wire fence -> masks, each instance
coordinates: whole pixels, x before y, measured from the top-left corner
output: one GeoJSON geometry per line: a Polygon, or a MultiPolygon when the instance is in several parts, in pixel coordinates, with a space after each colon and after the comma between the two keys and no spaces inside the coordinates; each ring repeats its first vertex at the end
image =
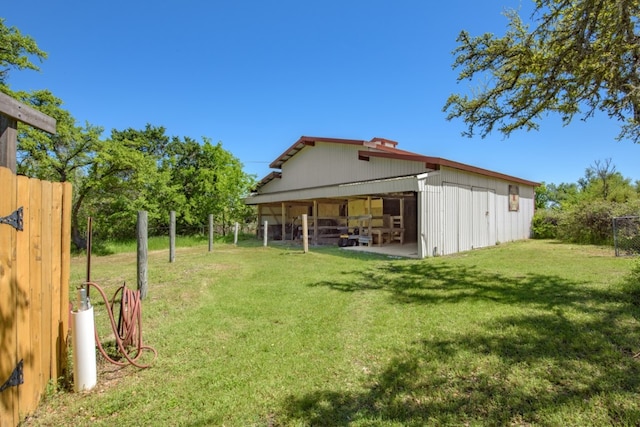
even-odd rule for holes
{"type": "MultiPolygon", "coordinates": [[[[185,225],[181,224],[176,224],[176,236],[204,236],[208,235],[209,225],[207,224],[185,225]]],[[[214,223],[213,226],[214,235],[218,236],[233,233],[235,223],[223,224],[214,223]]],[[[165,236],[169,235],[170,228],[169,225],[157,225],[149,226],[148,230],[149,236],[165,236]]],[[[239,233],[256,233],[256,225],[253,223],[239,223],[239,233]]]]}
{"type": "Polygon", "coordinates": [[[625,216],[613,218],[613,229],[615,252],[615,256],[628,256],[640,254],[640,216],[625,216]]]}

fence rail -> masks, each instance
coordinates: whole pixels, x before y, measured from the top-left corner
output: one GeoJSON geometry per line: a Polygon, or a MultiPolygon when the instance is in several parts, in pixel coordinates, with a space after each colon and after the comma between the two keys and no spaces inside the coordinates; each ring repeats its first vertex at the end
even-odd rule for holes
{"type": "Polygon", "coordinates": [[[627,256],[640,254],[640,216],[625,216],[613,218],[613,228],[615,252],[615,256],[627,256]]]}
{"type": "Polygon", "coordinates": [[[0,385],[7,384],[0,393],[0,426],[15,426],[25,416],[35,410],[50,380],[56,380],[66,374],[69,306],[70,226],[72,187],[69,183],[53,183],[14,175],[8,168],[0,167],[0,217],[4,218],[21,209],[22,216],[21,227],[15,227],[19,221],[0,221],[0,385]]]}

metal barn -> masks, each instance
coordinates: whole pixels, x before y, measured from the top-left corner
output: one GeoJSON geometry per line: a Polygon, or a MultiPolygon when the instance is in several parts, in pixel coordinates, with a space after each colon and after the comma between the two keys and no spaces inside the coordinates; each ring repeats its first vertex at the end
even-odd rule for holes
{"type": "Polygon", "coordinates": [[[369,141],[303,136],[271,163],[270,167],[277,170],[262,179],[253,193],[246,200],[246,204],[258,206],[259,224],[268,223],[268,238],[276,240],[300,240],[303,213],[308,216],[308,233],[314,244],[340,244],[348,234],[351,243],[377,248],[382,252],[399,247],[419,258],[451,254],[504,242],[529,238],[534,208],[534,188],[538,183],[440,158],[426,156],[398,149],[397,142],[377,137],[369,141]]]}

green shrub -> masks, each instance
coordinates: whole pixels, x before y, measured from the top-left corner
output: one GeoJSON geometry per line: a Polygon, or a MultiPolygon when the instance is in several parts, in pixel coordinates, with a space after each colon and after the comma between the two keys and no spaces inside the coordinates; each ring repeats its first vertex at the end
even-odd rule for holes
{"type": "Polygon", "coordinates": [[[637,306],[640,306],[640,259],[635,263],[625,281],[624,286],[624,290],[631,300],[632,303],[637,306]]]}
{"type": "Polygon", "coordinates": [[[542,210],[538,210],[534,215],[532,222],[532,228],[533,238],[540,239],[553,239],[557,238],[558,223],[561,216],[561,212],[553,209],[544,209],[542,210]]]}
{"type": "Polygon", "coordinates": [[[637,260],[634,267],[633,267],[629,276],[629,280],[633,283],[635,283],[639,288],[640,286],[640,259],[638,260],[637,260]]]}
{"type": "Polygon", "coordinates": [[[613,236],[612,219],[618,216],[633,215],[638,213],[638,202],[618,203],[600,200],[595,201],[591,201],[583,201],[572,206],[566,208],[558,223],[557,234],[557,238],[571,242],[584,244],[613,245],[613,236]]]}

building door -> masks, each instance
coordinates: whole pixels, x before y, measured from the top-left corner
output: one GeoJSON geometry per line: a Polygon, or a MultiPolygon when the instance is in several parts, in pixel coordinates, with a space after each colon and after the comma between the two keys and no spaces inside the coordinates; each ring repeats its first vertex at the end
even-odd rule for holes
{"type": "Polygon", "coordinates": [[[443,254],[449,254],[472,249],[472,244],[473,216],[471,215],[473,202],[471,187],[463,185],[450,183],[443,183],[444,203],[443,228],[443,254]]]}
{"type": "Polygon", "coordinates": [[[472,189],[473,200],[472,211],[472,219],[473,227],[472,234],[473,238],[472,245],[473,248],[487,247],[495,243],[496,240],[494,207],[495,203],[495,191],[484,188],[474,187],[472,189]]]}

